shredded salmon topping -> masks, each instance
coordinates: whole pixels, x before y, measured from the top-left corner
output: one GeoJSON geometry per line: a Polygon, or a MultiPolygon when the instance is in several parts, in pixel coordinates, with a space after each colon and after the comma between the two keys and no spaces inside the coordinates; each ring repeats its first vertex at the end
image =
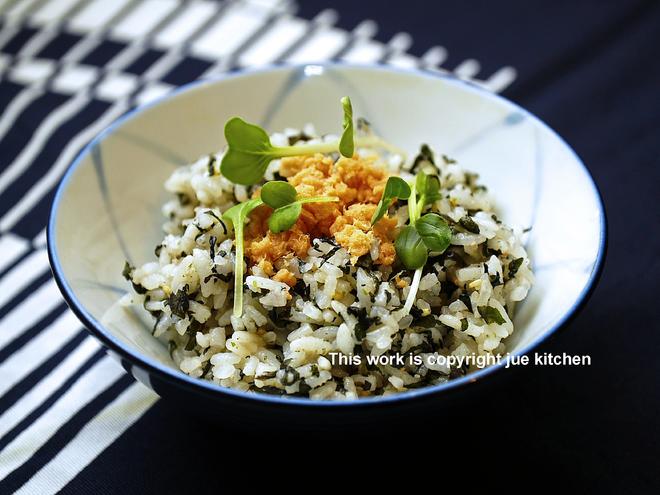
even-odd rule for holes
{"type": "MultiPolygon", "coordinates": [[[[318,154],[311,156],[286,157],[281,160],[280,172],[296,189],[301,197],[322,196],[332,196],[340,199],[335,203],[306,203],[296,224],[287,231],[275,235],[268,230],[267,220],[272,211],[268,206],[261,206],[252,212],[245,234],[245,252],[252,263],[257,264],[270,276],[274,273],[272,263],[288,254],[304,258],[313,238],[333,236],[339,245],[347,249],[353,261],[370,252],[376,238],[381,242],[375,264],[391,265],[396,257],[393,242],[397,220],[385,216],[372,228],[371,217],[382,194],[389,175],[385,169],[375,164],[374,159],[341,157],[335,164],[330,157],[318,154]]],[[[284,274],[280,275],[281,269],[276,276],[289,285],[295,284],[295,276],[284,274]]]]}

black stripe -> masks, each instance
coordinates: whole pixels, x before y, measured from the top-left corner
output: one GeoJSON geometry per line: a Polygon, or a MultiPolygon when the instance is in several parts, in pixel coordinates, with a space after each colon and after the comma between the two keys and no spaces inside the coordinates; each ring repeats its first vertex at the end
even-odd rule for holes
{"type": "MultiPolygon", "coordinates": [[[[47,265],[40,274],[30,283],[12,296],[11,299],[0,306],[0,318],[4,318],[7,314],[30,295],[51,279],[51,272],[47,265]]],[[[25,260],[25,255],[19,262],[25,260]]]]}
{"type": "Polygon", "coordinates": [[[125,43],[123,43],[111,40],[105,39],[95,48],[88,53],[81,61],[82,64],[91,65],[99,67],[103,67],[127,46],[125,43]]]}
{"type": "Polygon", "coordinates": [[[38,471],[61,451],[87,423],[91,420],[105,407],[115,399],[133,383],[132,377],[125,375],[121,378],[84,407],[62,427],[26,462],[19,467],[0,483],[0,492],[9,493],[16,490],[25,483],[38,471]]]}
{"type": "Polygon", "coordinates": [[[192,56],[188,56],[175,65],[172,69],[161,78],[163,82],[177,86],[179,86],[193,81],[198,78],[213,65],[212,63],[192,56]]]}
{"type": "Polygon", "coordinates": [[[151,48],[147,48],[124,69],[124,71],[138,75],[142,75],[155,63],[164,55],[163,51],[151,48]]]}
{"type": "Polygon", "coordinates": [[[38,30],[35,28],[28,27],[23,25],[18,32],[2,47],[2,52],[9,54],[16,55],[35,34],[38,30]]]}
{"type": "Polygon", "coordinates": [[[63,313],[66,308],[64,301],[50,311],[34,324],[7,344],[4,348],[0,349],[0,363],[4,362],[12,354],[22,347],[33,338],[42,331],[63,313]]]}
{"type": "Polygon", "coordinates": [[[42,196],[32,209],[27,212],[21,219],[11,230],[15,234],[27,239],[32,239],[41,232],[47,222],[55,192],[55,188],[51,188],[47,193],[42,196]]]}
{"type": "Polygon", "coordinates": [[[0,83],[0,115],[2,115],[10,103],[14,98],[24,87],[23,85],[6,80],[2,80],[0,83]]]}
{"type": "MultiPolygon", "coordinates": [[[[58,107],[67,101],[70,97],[55,93],[47,93],[37,98],[23,110],[23,111],[14,121],[11,127],[0,142],[0,149],[2,153],[0,157],[0,169],[3,169],[9,165],[27,145],[35,130],[44,119],[58,107]]],[[[0,204],[5,204],[2,200],[0,204]]]]}
{"type": "MultiPolygon", "coordinates": [[[[27,428],[46,412],[50,407],[74,385],[85,371],[89,369],[105,355],[105,351],[100,349],[77,368],[71,376],[36,408],[0,439],[0,452],[23,431],[27,428]]],[[[0,488],[0,493],[4,493],[0,488]]]]}
{"type": "Polygon", "coordinates": [[[81,330],[65,343],[62,348],[45,361],[12,387],[0,397],[0,414],[2,414],[25,395],[43,379],[48,375],[76,349],[89,334],[86,330],[81,330]]]}
{"type": "Polygon", "coordinates": [[[58,60],[64,56],[74,45],[80,41],[82,37],[78,35],[64,32],[60,32],[38,53],[37,58],[41,58],[58,60]]]}
{"type": "MultiPolygon", "coordinates": [[[[78,112],[74,114],[54,131],[41,150],[32,162],[28,170],[24,173],[7,189],[0,196],[0,215],[3,215],[15,205],[43,175],[47,173],[59,156],[62,151],[75,136],[83,129],[94,122],[110,107],[109,103],[98,100],[92,100],[78,112]]],[[[34,122],[36,129],[40,122],[34,122]]],[[[35,131],[27,131],[31,134],[35,131]]]]}

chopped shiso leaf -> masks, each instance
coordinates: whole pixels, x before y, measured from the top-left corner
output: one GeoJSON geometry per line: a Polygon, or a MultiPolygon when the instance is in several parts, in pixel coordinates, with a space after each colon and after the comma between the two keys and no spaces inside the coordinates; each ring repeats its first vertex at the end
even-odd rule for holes
{"type": "Polygon", "coordinates": [[[516,275],[524,260],[525,259],[521,257],[513,260],[509,264],[508,270],[508,274],[509,278],[513,278],[516,275]]]}
{"type": "Polygon", "coordinates": [[[480,232],[479,226],[474,221],[470,216],[466,215],[459,220],[459,224],[466,230],[470,232],[475,234],[479,234],[480,232]]]}
{"type": "Polygon", "coordinates": [[[426,164],[435,165],[434,156],[433,152],[427,144],[422,144],[420,150],[420,151],[414,160],[411,168],[411,172],[415,172],[420,166],[426,164]]]}
{"type": "Polygon", "coordinates": [[[187,293],[188,285],[186,285],[175,293],[171,293],[168,298],[166,303],[170,307],[172,314],[173,314],[181,318],[186,318],[189,307],[189,298],[187,293]]]}
{"type": "Polygon", "coordinates": [[[132,273],[135,268],[127,261],[125,261],[125,263],[124,267],[122,271],[122,275],[128,282],[132,281],[132,273]]]}
{"type": "Polygon", "coordinates": [[[484,320],[489,324],[495,323],[498,324],[503,324],[506,322],[499,310],[491,306],[478,306],[479,313],[484,320]]]}

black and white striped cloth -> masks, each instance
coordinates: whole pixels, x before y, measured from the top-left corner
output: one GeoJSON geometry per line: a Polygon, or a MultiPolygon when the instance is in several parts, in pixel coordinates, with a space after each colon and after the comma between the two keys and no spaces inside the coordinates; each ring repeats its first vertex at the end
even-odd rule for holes
{"type": "MultiPolygon", "coordinates": [[[[0,0],[0,481],[0,493],[53,493],[62,488],[112,443],[154,404],[158,396],[129,377],[102,349],[67,308],[50,274],[45,247],[45,226],[56,184],[77,153],[99,132],[126,111],[167,93],[173,88],[198,78],[212,77],[229,70],[277,62],[315,62],[332,59],[364,63],[377,62],[439,70],[448,53],[442,46],[431,47],[420,59],[406,53],[412,38],[403,32],[384,44],[373,39],[377,26],[367,19],[348,32],[334,26],[338,14],[328,9],[309,21],[295,16],[296,5],[285,0],[235,1],[215,2],[203,0],[0,0]]],[[[517,77],[513,68],[504,67],[478,83],[494,91],[501,91],[517,77]]],[[[456,76],[472,80],[479,71],[478,61],[468,60],[455,66],[456,76]]]]}

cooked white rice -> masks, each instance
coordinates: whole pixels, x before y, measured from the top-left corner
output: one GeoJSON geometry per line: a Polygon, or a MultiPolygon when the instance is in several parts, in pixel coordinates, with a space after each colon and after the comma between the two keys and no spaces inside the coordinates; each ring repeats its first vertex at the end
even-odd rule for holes
{"type": "MultiPolygon", "coordinates": [[[[186,374],[240,390],[304,396],[314,399],[340,399],[387,394],[439,383],[469,373],[475,366],[449,366],[433,356],[495,356],[507,352],[504,341],[515,330],[511,318],[517,302],[525,298],[533,282],[530,262],[520,240],[521,231],[506,226],[495,216],[492,201],[486,189],[475,182],[477,178],[449,159],[420,163],[441,178],[442,196],[431,208],[444,216],[453,228],[451,246],[443,255],[430,258],[419,281],[419,289],[409,315],[403,308],[413,282],[413,272],[398,267],[375,265],[379,244],[372,245],[371,253],[352,263],[347,251],[330,239],[315,239],[305,258],[280,260],[299,280],[294,288],[270,278],[256,266],[247,267],[242,318],[232,317],[234,256],[232,228],[219,220],[224,210],[249,198],[252,189],[235,185],[209,169],[210,156],[174,171],[164,186],[178,197],[163,205],[165,238],[156,249],[156,260],[126,271],[136,290],[129,303],[141,305],[155,317],[153,335],[168,345],[173,361],[186,374]],[[366,357],[405,355],[405,364],[369,364],[366,357]],[[339,364],[338,353],[362,357],[361,364],[339,364]],[[505,322],[487,322],[479,312],[496,310],[505,322]],[[212,236],[217,240],[212,250],[210,244],[212,236]]],[[[411,180],[410,171],[400,170],[401,156],[391,155],[381,158],[391,172],[411,180]]],[[[401,227],[408,219],[404,202],[389,208],[401,227]]],[[[295,131],[272,135],[273,145],[285,144],[295,131]]],[[[267,178],[272,179],[280,164],[276,159],[268,169],[267,178]]]]}

